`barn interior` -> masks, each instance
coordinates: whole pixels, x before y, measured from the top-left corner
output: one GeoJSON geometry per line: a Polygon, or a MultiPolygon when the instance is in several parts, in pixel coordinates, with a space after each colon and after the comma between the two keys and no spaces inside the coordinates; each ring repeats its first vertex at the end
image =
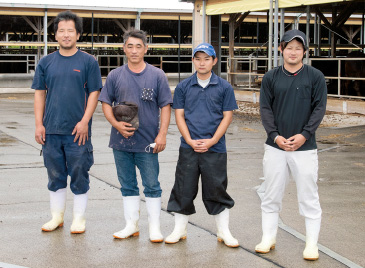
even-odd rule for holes
{"type": "Polygon", "coordinates": [[[277,18],[266,8],[256,11],[234,10],[238,13],[212,13],[210,8],[218,2],[234,2],[236,1],[198,0],[185,0],[181,2],[193,2],[194,8],[189,10],[123,8],[70,6],[30,4],[12,4],[0,3],[0,77],[5,80],[16,75],[32,75],[39,59],[43,56],[56,50],[58,45],[54,37],[53,22],[56,15],[61,11],[70,9],[83,18],[83,33],[77,46],[97,57],[104,78],[112,69],[124,64],[123,45],[123,34],[130,26],[147,31],[149,49],[145,60],[161,68],[171,77],[182,79],[193,72],[191,61],[191,48],[204,40],[212,43],[218,52],[220,62],[215,71],[222,76],[228,79],[235,88],[246,90],[258,90],[262,76],[267,70],[280,64],[280,54],[272,41],[280,40],[281,33],[288,29],[297,28],[307,33],[309,44],[307,63],[321,70],[326,76],[330,95],[339,97],[364,98],[365,69],[364,48],[365,33],[364,24],[365,1],[325,1],[321,4],[281,8],[277,18]],[[277,22],[277,34],[272,31],[275,26],[277,22]]]}

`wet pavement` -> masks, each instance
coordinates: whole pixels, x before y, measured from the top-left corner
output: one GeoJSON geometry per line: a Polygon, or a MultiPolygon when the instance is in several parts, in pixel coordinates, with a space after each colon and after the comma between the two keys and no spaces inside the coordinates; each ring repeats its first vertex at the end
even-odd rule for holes
{"type": "MultiPolygon", "coordinates": [[[[206,212],[199,193],[195,202],[197,213],[189,218],[187,239],[175,245],[151,243],[148,238],[148,226],[145,202],[141,202],[140,236],[125,240],[113,240],[113,233],[124,228],[122,199],[111,149],[108,148],[110,125],[105,119],[99,105],[94,116],[92,141],[94,146],[95,163],[90,172],[90,185],[86,232],[79,235],[71,235],[69,230],[72,219],[72,193],[68,191],[65,225],[53,232],[42,232],[41,227],[50,217],[46,170],[43,165],[43,158],[39,155],[41,149],[34,139],[33,99],[26,95],[0,95],[0,267],[168,267],[332,267],[365,267],[364,249],[365,242],[365,126],[346,127],[321,127],[317,133],[319,156],[319,188],[321,205],[323,210],[322,227],[319,240],[321,251],[319,261],[306,261],[301,258],[305,243],[302,239],[305,232],[304,219],[299,215],[294,181],[290,182],[287,188],[280,217],[282,221],[278,232],[276,249],[268,254],[255,254],[254,248],[261,238],[261,221],[260,200],[255,189],[261,184],[263,148],[266,135],[257,115],[236,113],[227,134],[229,186],[228,191],[236,203],[230,212],[230,225],[232,234],[239,240],[241,247],[234,249],[217,242],[215,220],[206,212]]],[[[174,228],[174,216],[166,211],[169,195],[173,185],[180,135],[172,115],[166,150],[160,154],[160,180],[163,191],[162,196],[161,230],[165,238],[174,228]]]]}

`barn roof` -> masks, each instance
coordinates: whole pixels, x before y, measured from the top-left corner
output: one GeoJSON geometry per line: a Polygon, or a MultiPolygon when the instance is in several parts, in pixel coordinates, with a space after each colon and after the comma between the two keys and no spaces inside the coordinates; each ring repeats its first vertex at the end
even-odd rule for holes
{"type": "MultiPolygon", "coordinates": [[[[270,9],[270,0],[254,0],[256,1],[248,0],[207,0],[206,9],[206,15],[215,15],[224,14],[239,13],[257,11],[264,11],[270,9]]],[[[312,5],[326,4],[340,2],[352,2],[352,0],[279,0],[278,4],[280,8],[289,8],[305,6],[312,5]]]]}

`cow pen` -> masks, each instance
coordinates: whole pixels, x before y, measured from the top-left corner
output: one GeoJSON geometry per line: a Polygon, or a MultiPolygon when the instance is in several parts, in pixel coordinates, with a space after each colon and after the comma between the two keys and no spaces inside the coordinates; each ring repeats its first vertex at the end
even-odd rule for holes
{"type": "MultiPolygon", "coordinates": [[[[365,100],[365,58],[354,58],[338,57],[336,58],[309,58],[308,64],[320,70],[324,75],[327,83],[328,91],[328,95],[329,97],[360,99],[365,100]]],[[[255,91],[259,91],[262,79],[262,78],[267,71],[268,61],[267,57],[240,56],[242,57],[227,58],[227,76],[232,85],[237,89],[255,91]]]]}

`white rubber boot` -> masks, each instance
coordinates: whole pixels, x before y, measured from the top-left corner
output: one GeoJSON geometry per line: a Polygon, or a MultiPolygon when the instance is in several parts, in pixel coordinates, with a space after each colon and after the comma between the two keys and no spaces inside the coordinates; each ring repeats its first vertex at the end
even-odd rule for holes
{"type": "Polygon", "coordinates": [[[59,227],[62,227],[64,222],[64,215],[66,204],[66,198],[67,192],[66,188],[63,188],[56,191],[57,192],[49,191],[50,195],[50,206],[52,218],[49,222],[45,223],[42,227],[42,230],[48,232],[53,231],[59,227]]]}
{"type": "Polygon", "coordinates": [[[267,253],[271,250],[275,248],[277,231],[278,227],[279,213],[267,213],[262,211],[262,233],[263,231],[262,241],[255,247],[255,251],[259,253],[267,253]]]}
{"type": "Polygon", "coordinates": [[[146,197],[146,205],[148,214],[149,228],[150,240],[151,242],[158,243],[163,242],[163,236],[161,233],[160,226],[160,222],[161,202],[161,198],[152,198],[146,197]]]}
{"type": "Polygon", "coordinates": [[[74,200],[73,217],[73,221],[70,230],[72,234],[77,234],[84,233],[85,231],[85,226],[86,222],[85,218],[85,214],[88,198],[88,197],[87,193],[84,194],[74,195],[74,200]]]}
{"type": "Polygon", "coordinates": [[[306,246],[304,251],[303,252],[303,258],[306,260],[316,260],[319,258],[318,247],[317,242],[318,244],[318,239],[320,228],[321,223],[321,219],[317,219],[313,220],[314,219],[305,218],[306,232],[306,246]]]}
{"type": "Polygon", "coordinates": [[[186,239],[187,233],[187,227],[189,216],[187,215],[176,213],[175,214],[175,226],[173,232],[165,239],[165,243],[170,244],[174,244],[182,240],[186,239]]]}
{"type": "Polygon", "coordinates": [[[126,223],[126,227],[122,230],[113,234],[114,238],[120,239],[124,239],[128,238],[132,236],[138,236],[139,234],[139,228],[138,223],[140,211],[140,197],[138,196],[128,196],[123,198],[124,215],[126,223]]]}
{"type": "Polygon", "coordinates": [[[239,244],[238,240],[233,237],[229,229],[229,209],[224,209],[222,212],[217,215],[214,216],[216,221],[217,229],[217,238],[219,242],[223,242],[226,246],[235,248],[239,246],[239,244]]]}

